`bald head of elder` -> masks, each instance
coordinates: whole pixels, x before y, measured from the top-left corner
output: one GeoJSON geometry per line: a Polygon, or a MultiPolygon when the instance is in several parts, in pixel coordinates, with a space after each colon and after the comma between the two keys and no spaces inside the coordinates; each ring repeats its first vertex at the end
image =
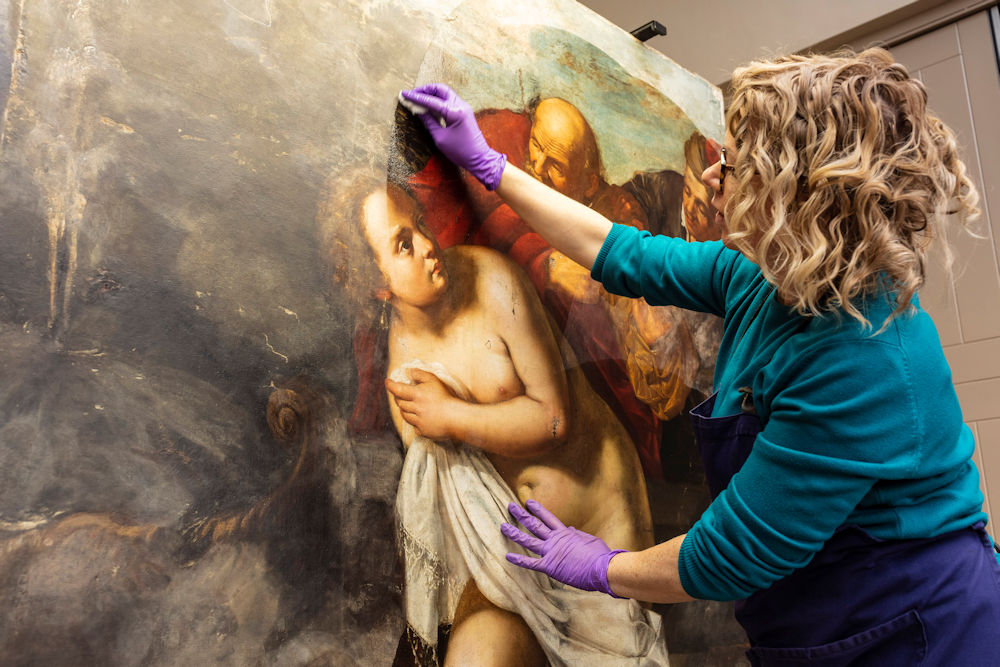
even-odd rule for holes
{"type": "Polygon", "coordinates": [[[588,122],[574,105],[560,98],[546,98],[539,102],[532,115],[527,171],[536,178],[561,193],[577,201],[589,204],[603,184],[601,157],[595,136],[588,122]]]}

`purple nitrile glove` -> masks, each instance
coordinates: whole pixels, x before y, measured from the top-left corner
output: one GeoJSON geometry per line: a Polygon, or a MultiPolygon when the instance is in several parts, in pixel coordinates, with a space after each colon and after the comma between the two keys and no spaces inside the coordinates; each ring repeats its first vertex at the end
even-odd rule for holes
{"type": "Polygon", "coordinates": [[[525,504],[530,513],[515,503],[510,503],[508,508],[513,517],[529,530],[535,537],[525,533],[508,523],[502,524],[501,531],[506,537],[541,556],[541,558],[534,558],[509,552],[506,557],[509,562],[521,567],[541,572],[559,581],[584,590],[602,592],[617,598],[609,585],[607,578],[608,567],[612,557],[626,550],[611,550],[604,541],[597,537],[565,525],[541,504],[529,499],[525,504]]]}
{"type": "Polygon", "coordinates": [[[506,156],[490,148],[483,136],[470,106],[445,84],[428,84],[409,90],[401,91],[400,95],[406,100],[427,109],[427,113],[420,113],[419,116],[441,152],[457,165],[467,170],[489,190],[495,190],[499,183],[506,161],[506,156]]]}

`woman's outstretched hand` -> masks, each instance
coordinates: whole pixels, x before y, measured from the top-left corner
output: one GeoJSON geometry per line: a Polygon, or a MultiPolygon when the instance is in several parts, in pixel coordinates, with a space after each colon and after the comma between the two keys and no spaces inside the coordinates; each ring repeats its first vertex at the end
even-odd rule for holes
{"type": "Polygon", "coordinates": [[[508,538],[542,557],[533,558],[520,554],[508,553],[506,557],[509,562],[521,567],[541,572],[559,581],[584,590],[602,592],[618,598],[608,585],[607,574],[609,563],[613,557],[625,550],[611,550],[604,541],[597,537],[565,525],[541,504],[533,500],[529,500],[524,504],[528,511],[511,502],[508,508],[512,516],[528,530],[530,534],[523,532],[508,522],[501,525],[501,532],[508,538]]]}
{"type": "Polygon", "coordinates": [[[457,165],[467,170],[489,190],[495,190],[500,181],[506,161],[506,156],[490,148],[483,136],[470,106],[445,84],[428,84],[399,93],[406,100],[427,109],[427,113],[420,113],[419,116],[441,152],[457,165]]]}

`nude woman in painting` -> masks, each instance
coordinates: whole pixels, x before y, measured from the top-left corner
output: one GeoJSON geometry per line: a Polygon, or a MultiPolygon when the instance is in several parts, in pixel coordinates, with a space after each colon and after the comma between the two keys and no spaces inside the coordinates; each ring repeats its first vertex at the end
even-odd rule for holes
{"type": "Polygon", "coordinates": [[[452,624],[445,664],[538,664],[640,657],[652,664],[667,662],[659,616],[619,599],[604,607],[592,594],[567,598],[568,589],[535,577],[522,578],[504,559],[503,537],[493,528],[477,529],[488,517],[505,516],[508,501],[534,499],[550,505],[559,518],[616,545],[651,546],[652,532],[644,481],[635,449],[618,420],[588,384],[556,334],[527,277],[508,258],[486,247],[456,246],[442,251],[423,223],[419,203],[400,187],[354,178],[349,188],[355,199],[328,196],[319,217],[336,233],[329,240],[336,280],[370,304],[382,302],[388,334],[388,398],[393,421],[407,451],[397,504],[407,575],[407,623],[424,642],[435,645],[438,624],[452,624]]]}

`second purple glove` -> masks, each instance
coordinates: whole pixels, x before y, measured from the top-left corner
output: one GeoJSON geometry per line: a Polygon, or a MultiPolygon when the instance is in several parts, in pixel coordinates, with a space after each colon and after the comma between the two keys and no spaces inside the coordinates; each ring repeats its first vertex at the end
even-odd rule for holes
{"type": "Polygon", "coordinates": [[[608,566],[612,558],[626,550],[611,550],[604,541],[597,537],[565,525],[537,501],[529,500],[524,505],[530,513],[515,503],[511,503],[508,508],[512,516],[531,532],[530,536],[508,523],[502,524],[501,531],[506,537],[542,557],[534,558],[509,552],[506,557],[509,562],[524,568],[541,572],[557,580],[583,590],[603,592],[614,597],[619,597],[612,592],[607,579],[608,566]]]}
{"type": "Polygon", "coordinates": [[[467,170],[489,190],[495,190],[499,183],[506,161],[506,156],[490,148],[482,134],[471,107],[445,84],[429,84],[400,92],[404,99],[426,108],[429,112],[418,114],[440,151],[457,165],[467,170]]]}

